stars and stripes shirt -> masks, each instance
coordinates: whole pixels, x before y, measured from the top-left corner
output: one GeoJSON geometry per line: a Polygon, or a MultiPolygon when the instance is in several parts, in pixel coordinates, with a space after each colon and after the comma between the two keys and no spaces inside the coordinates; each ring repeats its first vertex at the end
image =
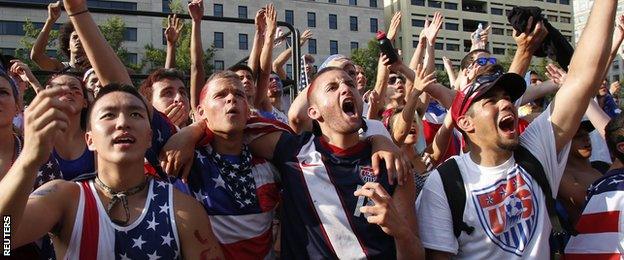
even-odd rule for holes
{"type": "MultiPolygon", "coordinates": [[[[276,206],[279,200],[279,189],[276,178],[277,174],[276,168],[264,159],[252,156],[251,163],[251,176],[246,176],[239,172],[232,171],[224,172],[208,157],[213,155],[211,145],[204,140],[196,149],[193,166],[187,184],[177,181],[173,184],[180,190],[194,197],[201,202],[209,216],[214,234],[221,245],[226,259],[260,259],[271,256],[273,243],[272,226],[276,206]]],[[[238,167],[241,160],[239,156],[219,155],[221,160],[228,160],[234,168],[238,167]]]]}
{"type": "Polygon", "coordinates": [[[81,192],[74,226],[65,259],[119,259],[123,260],[130,259],[179,259],[181,255],[180,248],[180,241],[176,225],[173,200],[173,186],[168,183],[154,180],[150,178],[148,195],[145,204],[144,209],[138,218],[127,226],[119,226],[111,221],[98,195],[93,181],[87,181],[79,182],[81,192]]]}
{"type": "Polygon", "coordinates": [[[588,190],[587,203],[582,214],[576,226],[576,230],[579,234],[570,238],[565,251],[565,259],[624,259],[624,216],[622,213],[624,209],[624,167],[607,173],[608,174],[592,184],[588,190]]]}

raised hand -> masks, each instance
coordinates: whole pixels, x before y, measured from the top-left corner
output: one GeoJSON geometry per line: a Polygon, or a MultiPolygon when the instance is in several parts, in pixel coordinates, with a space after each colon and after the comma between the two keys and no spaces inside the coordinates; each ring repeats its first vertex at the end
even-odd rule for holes
{"type": "Polygon", "coordinates": [[[621,15],[616,18],[616,24],[613,36],[613,38],[612,53],[616,52],[619,48],[621,43],[624,39],[624,15],[621,15]]]}
{"type": "Polygon", "coordinates": [[[174,125],[179,126],[183,124],[188,118],[189,112],[189,110],[184,103],[180,102],[176,103],[174,102],[167,107],[164,112],[174,125]]]}
{"type": "Polygon", "coordinates": [[[68,87],[64,86],[42,90],[34,99],[25,111],[24,122],[24,146],[22,154],[28,162],[39,165],[44,163],[49,157],[51,152],[57,135],[63,132],[67,129],[69,122],[68,114],[73,113],[73,108],[66,102],[59,101],[59,97],[70,91],[68,87]]]}
{"type": "Polygon", "coordinates": [[[277,26],[277,13],[273,4],[271,3],[266,6],[265,23],[266,21],[266,31],[270,33],[270,34],[274,34],[276,30],[277,26]]]}
{"type": "Polygon", "coordinates": [[[30,82],[34,79],[35,81],[36,79],[28,65],[19,60],[11,60],[12,65],[11,66],[9,70],[12,74],[20,78],[22,81],[26,82],[30,82]]]}
{"type": "Polygon", "coordinates": [[[539,48],[541,44],[544,39],[548,34],[547,30],[543,24],[543,22],[538,22],[535,27],[532,31],[530,29],[533,24],[533,16],[528,19],[527,28],[526,26],[525,31],[518,35],[514,28],[513,37],[519,50],[526,51],[532,54],[539,48]]]}
{"type": "Polygon", "coordinates": [[[193,0],[188,4],[189,14],[194,22],[201,22],[201,20],[204,14],[204,5],[203,0],[193,0]]]}
{"type": "Polygon", "coordinates": [[[87,10],[87,1],[85,0],[63,0],[63,5],[68,15],[75,14],[82,11],[87,10]]]}
{"type": "Polygon", "coordinates": [[[61,10],[60,1],[55,1],[57,2],[51,3],[48,6],[48,20],[49,20],[53,22],[57,21],[58,19],[61,15],[61,10]]]}
{"type": "Polygon", "coordinates": [[[611,83],[610,86],[609,90],[611,94],[617,97],[618,95],[619,97],[619,92],[621,88],[619,81],[615,81],[611,83]]]}
{"type": "MultiPolygon", "coordinates": [[[[426,68],[420,64],[418,64],[415,71],[415,77],[413,83],[413,90],[418,90],[418,92],[422,92],[425,88],[436,82],[436,77],[435,70],[428,73],[427,72],[426,68]]],[[[414,93],[419,95],[421,94],[419,93],[414,93]]]]}
{"type": "Polygon", "coordinates": [[[476,35],[476,31],[471,33],[471,40],[472,46],[475,46],[471,49],[484,49],[488,42],[489,36],[489,34],[491,30],[491,26],[488,25],[484,30],[479,33],[479,35],[476,35]]]}
{"type": "Polygon", "coordinates": [[[266,10],[265,8],[261,8],[261,9],[257,11],[255,18],[255,22],[256,30],[260,32],[264,32],[266,27],[265,14],[266,16],[266,10]]]}
{"type": "Polygon", "coordinates": [[[399,25],[400,27],[401,19],[401,12],[396,12],[393,16],[391,20],[390,26],[388,30],[387,37],[389,39],[392,41],[394,41],[397,35],[398,29],[399,25]]]}
{"type": "Polygon", "coordinates": [[[556,84],[560,86],[564,82],[567,75],[565,71],[551,63],[546,66],[546,76],[550,78],[556,84]]]}
{"type": "Polygon", "coordinates": [[[310,29],[307,29],[301,34],[300,39],[300,45],[302,45],[306,43],[313,35],[310,29]]]}
{"type": "Polygon", "coordinates": [[[440,12],[435,12],[433,18],[426,31],[426,35],[428,43],[432,46],[435,44],[436,38],[441,28],[441,26],[443,21],[443,17],[440,12]]]}
{"type": "Polygon", "coordinates": [[[165,31],[165,36],[166,40],[169,45],[175,45],[180,36],[182,28],[184,24],[182,23],[180,18],[178,18],[176,14],[173,14],[168,16],[168,24],[165,31]]]}

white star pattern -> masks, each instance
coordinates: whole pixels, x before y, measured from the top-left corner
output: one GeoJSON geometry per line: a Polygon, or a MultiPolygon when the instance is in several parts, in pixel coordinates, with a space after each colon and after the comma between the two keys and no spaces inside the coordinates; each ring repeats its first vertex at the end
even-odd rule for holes
{"type": "Polygon", "coordinates": [[[156,226],[160,224],[157,221],[156,223],[155,216],[155,212],[152,212],[152,219],[150,222],[149,220],[147,221],[148,225],[148,228],[146,229],[154,229],[152,230],[156,231],[156,226]]]}
{"type": "Polygon", "coordinates": [[[235,169],[239,169],[240,166],[238,164],[234,164],[231,166],[235,169]]]}
{"type": "Polygon", "coordinates": [[[132,260],[126,255],[128,254],[123,253],[125,254],[121,254],[118,256],[122,259],[120,260],[132,260]]]}
{"type": "Polygon", "coordinates": [[[212,178],[212,179],[215,183],[215,189],[219,187],[221,187],[225,189],[226,188],[225,186],[225,182],[221,176],[220,173],[217,178],[212,178]]]}
{"type": "Polygon", "coordinates": [[[162,134],[160,130],[157,130],[158,136],[158,137],[157,141],[161,143],[165,141],[164,140],[162,136],[162,134]]]}
{"type": "Polygon", "coordinates": [[[155,197],[159,194],[155,193],[152,193],[151,200],[155,200],[155,197]]]}
{"type": "Polygon", "coordinates": [[[37,173],[37,177],[42,177],[43,175],[43,171],[39,170],[37,173]]]}
{"type": "Polygon", "coordinates": [[[134,243],[132,247],[134,248],[135,247],[139,247],[137,248],[142,249],[142,245],[147,242],[142,240],[142,236],[138,236],[140,237],[137,239],[132,239],[134,243]]]}
{"type": "Polygon", "coordinates": [[[201,202],[203,202],[205,200],[208,206],[211,207],[211,202],[210,198],[203,193],[204,192],[200,190],[199,192],[193,192],[195,196],[195,198],[201,202]]]}
{"type": "Polygon", "coordinates": [[[161,257],[157,255],[157,251],[155,250],[153,254],[147,254],[147,255],[149,258],[149,260],[156,260],[161,258],[161,257]]]}
{"type": "Polygon", "coordinates": [[[236,193],[234,194],[236,198],[240,198],[240,194],[238,192],[234,192],[236,193]]]}
{"type": "Polygon", "coordinates": [[[159,181],[157,182],[156,182],[159,188],[165,188],[166,187],[166,183],[159,181]]]}
{"type": "Polygon", "coordinates": [[[163,240],[162,245],[163,245],[167,244],[165,245],[171,246],[171,241],[172,243],[173,239],[170,235],[170,233],[166,233],[168,234],[165,236],[161,236],[161,237],[163,240]]]}
{"type": "Polygon", "coordinates": [[[243,182],[247,180],[246,179],[245,176],[242,176],[238,178],[243,182]]]}
{"type": "Polygon", "coordinates": [[[249,199],[245,199],[244,202],[246,204],[251,204],[251,201],[249,199]]]}
{"type": "Polygon", "coordinates": [[[618,180],[614,179],[608,184],[616,184],[624,181],[624,180],[618,180]]]}
{"type": "Polygon", "coordinates": [[[159,213],[167,213],[167,212],[169,208],[168,204],[164,204],[163,206],[159,206],[160,210],[159,213]]]}
{"type": "Polygon", "coordinates": [[[180,254],[179,250],[175,250],[175,254],[174,259],[178,259],[180,255],[180,254]]]}
{"type": "Polygon", "coordinates": [[[234,178],[236,176],[234,172],[230,172],[229,175],[229,177],[234,178]]]}
{"type": "Polygon", "coordinates": [[[47,161],[49,162],[45,165],[50,169],[52,169],[53,164],[52,163],[51,161],[47,161]]]}
{"type": "Polygon", "coordinates": [[[204,164],[204,160],[206,157],[202,155],[199,151],[196,150],[195,153],[197,154],[196,158],[197,156],[197,160],[198,158],[202,164],[204,164]]]}

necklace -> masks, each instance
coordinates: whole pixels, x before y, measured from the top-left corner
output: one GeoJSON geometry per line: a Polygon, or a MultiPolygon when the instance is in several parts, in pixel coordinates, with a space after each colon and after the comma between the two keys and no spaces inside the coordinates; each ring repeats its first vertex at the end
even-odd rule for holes
{"type": "Polygon", "coordinates": [[[107,214],[111,216],[110,212],[115,205],[120,201],[121,201],[124,208],[125,214],[126,215],[125,220],[110,219],[115,223],[122,225],[126,225],[130,218],[130,214],[128,204],[128,197],[138,193],[144,189],[147,184],[147,180],[136,186],[124,191],[120,191],[116,192],[114,191],[108,186],[101,181],[97,175],[95,179],[95,184],[99,187],[106,193],[112,197],[110,201],[106,210],[107,214]]]}

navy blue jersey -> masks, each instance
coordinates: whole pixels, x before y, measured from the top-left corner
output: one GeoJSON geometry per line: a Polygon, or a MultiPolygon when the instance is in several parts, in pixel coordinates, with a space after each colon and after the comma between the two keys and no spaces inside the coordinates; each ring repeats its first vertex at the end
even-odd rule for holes
{"type": "Polygon", "coordinates": [[[346,151],[333,147],[323,140],[308,133],[298,136],[283,132],[273,154],[274,162],[280,172],[283,185],[282,234],[282,258],[287,259],[331,259],[378,258],[391,259],[396,258],[396,251],[393,237],[384,233],[378,225],[368,223],[364,214],[359,212],[359,207],[373,202],[364,197],[357,197],[352,194],[366,182],[378,182],[392,195],[395,188],[387,183],[387,174],[384,170],[378,177],[374,175],[371,166],[371,145],[364,141],[346,151]]]}
{"type": "Polygon", "coordinates": [[[58,163],[64,179],[69,181],[83,174],[87,173],[91,173],[95,172],[94,153],[85,147],[83,154],[79,157],[73,160],[64,160],[57,152],[55,148],[53,151],[53,156],[58,163]]]}

